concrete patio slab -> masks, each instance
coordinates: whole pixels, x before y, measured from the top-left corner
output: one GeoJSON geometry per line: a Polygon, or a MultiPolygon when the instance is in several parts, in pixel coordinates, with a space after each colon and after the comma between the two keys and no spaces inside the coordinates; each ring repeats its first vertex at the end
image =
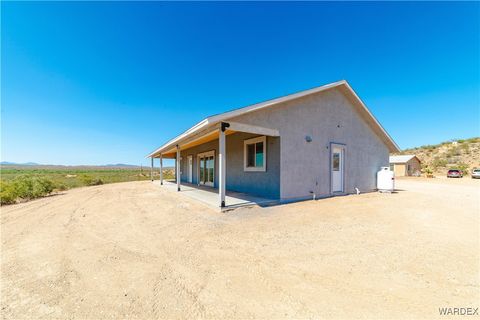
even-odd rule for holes
{"type": "MultiPolygon", "coordinates": [[[[219,208],[219,200],[218,189],[206,186],[199,186],[194,184],[184,183],[182,181],[180,194],[202,202],[212,207],[223,211],[248,206],[267,206],[279,203],[278,199],[270,199],[256,196],[244,193],[236,192],[227,190],[226,193],[225,202],[226,206],[223,208],[219,208]]],[[[157,179],[154,183],[160,187],[165,188],[173,192],[177,192],[177,186],[175,182],[171,181],[164,181],[162,186],[157,179]]]]}

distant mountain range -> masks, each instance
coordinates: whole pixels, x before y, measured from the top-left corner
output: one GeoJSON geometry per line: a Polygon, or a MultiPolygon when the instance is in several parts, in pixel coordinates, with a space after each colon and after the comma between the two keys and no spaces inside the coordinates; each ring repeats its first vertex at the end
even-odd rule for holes
{"type": "Polygon", "coordinates": [[[23,163],[19,163],[3,161],[1,162],[0,163],[2,165],[14,165],[23,166],[21,165],[28,166],[33,166],[40,165],[40,164],[32,162],[23,163]]]}
{"type": "Polygon", "coordinates": [[[0,162],[0,165],[23,166],[46,166],[53,167],[51,166],[66,167],[102,167],[123,168],[132,168],[141,167],[136,165],[124,164],[120,163],[116,164],[96,165],[74,165],[70,166],[64,165],[49,165],[51,164],[46,165],[33,162],[19,163],[5,161],[1,161],[3,162],[0,162]]]}
{"type": "Polygon", "coordinates": [[[100,166],[113,167],[140,167],[136,165],[125,164],[119,163],[115,164],[110,164],[102,165],[100,166]]]}

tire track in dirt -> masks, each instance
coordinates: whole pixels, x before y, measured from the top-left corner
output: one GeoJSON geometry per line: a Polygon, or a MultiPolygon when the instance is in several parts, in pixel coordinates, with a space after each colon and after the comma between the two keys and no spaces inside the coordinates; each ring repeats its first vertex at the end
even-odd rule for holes
{"type": "MultiPolygon", "coordinates": [[[[32,233],[34,229],[42,228],[48,220],[57,218],[61,218],[70,212],[70,211],[75,212],[84,204],[99,195],[99,190],[89,190],[87,194],[80,193],[82,200],[76,200],[74,205],[72,202],[70,197],[59,199],[41,199],[49,201],[45,203],[36,203],[28,207],[31,212],[27,214],[22,215],[23,219],[25,219],[29,216],[33,215],[33,220],[21,227],[20,231],[14,236],[7,240],[2,236],[2,246],[8,247],[10,243],[18,242],[18,238],[23,238],[32,233]],[[89,195],[91,191],[96,192],[92,195],[89,195]],[[66,205],[70,209],[64,210],[66,205]]],[[[21,221],[18,219],[12,219],[4,221],[2,217],[1,228],[10,228],[10,224],[21,221]]],[[[15,214],[15,208],[14,209],[8,214],[15,214]]],[[[2,215],[3,217],[3,209],[2,211],[2,215]]]]}
{"type": "Polygon", "coordinates": [[[164,263],[159,270],[159,274],[153,286],[153,300],[151,304],[152,311],[155,318],[159,318],[166,313],[169,314],[174,314],[182,318],[197,319],[206,319],[206,310],[204,304],[200,301],[199,296],[200,292],[203,290],[203,286],[199,288],[194,288],[184,279],[182,275],[175,271],[168,263],[164,263]],[[178,308],[180,305],[181,309],[178,308]]]}
{"type": "MultiPolygon", "coordinates": [[[[72,233],[71,226],[72,228],[76,219],[75,214],[80,210],[84,209],[92,199],[101,194],[101,191],[96,190],[87,190],[91,191],[84,196],[85,198],[75,204],[70,204],[74,208],[70,211],[67,223],[62,223],[61,220],[69,211],[55,210],[55,207],[62,207],[64,200],[52,207],[54,208],[49,208],[49,214],[41,216],[35,222],[24,227],[20,233],[10,241],[3,242],[2,255],[13,249],[8,244],[20,237],[24,238],[35,232],[34,230],[43,228],[47,225],[55,225],[55,223],[62,226],[58,235],[62,245],[57,252],[61,254],[61,258],[56,267],[60,271],[53,277],[39,278],[36,266],[31,267],[28,262],[20,263],[11,266],[2,264],[3,275],[18,279],[15,284],[19,286],[4,298],[8,301],[22,301],[22,296],[26,294],[23,288],[28,288],[28,296],[31,297],[29,305],[38,306],[47,313],[46,315],[54,313],[59,307],[50,308],[49,306],[59,305],[62,300],[71,296],[71,286],[72,282],[78,280],[80,277],[77,271],[73,269],[71,261],[66,257],[65,252],[68,252],[70,241],[68,241],[72,233]],[[52,218],[60,221],[53,223],[52,218]],[[42,292],[41,296],[35,292],[42,292]],[[17,276],[24,275],[19,279],[17,276]],[[12,269],[13,273],[8,271],[12,269]],[[50,309],[54,311],[47,311],[50,309]]],[[[40,214],[37,209],[44,209],[52,203],[48,202],[40,205],[36,204],[34,213],[40,214]]],[[[22,261],[22,258],[14,257],[9,260],[22,261]]],[[[28,310],[27,313],[33,310],[28,310]]]]}

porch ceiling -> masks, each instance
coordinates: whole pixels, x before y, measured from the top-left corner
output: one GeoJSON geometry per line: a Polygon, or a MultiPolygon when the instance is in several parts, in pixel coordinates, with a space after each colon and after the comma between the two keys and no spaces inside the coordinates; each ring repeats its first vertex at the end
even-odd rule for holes
{"type": "MultiPolygon", "coordinates": [[[[195,146],[203,144],[207,142],[219,139],[219,130],[215,130],[213,131],[205,134],[192,140],[189,142],[181,144],[181,149],[183,150],[194,147],[195,146]]],[[[162,158],[175,158],[176,152],[176,148],[177,147],[173,146],[171,148],[163,152],[162,153],[162,158]]],[[[234,133],[238,131],[236,131],[227,129],[225,132],[226,136],[234,133]]],[[[159,154],[155,156],[159,158],[159,154]]]]}
{"type": "MultiPolygon", "coordinates": [[[[220,124],[208,127],[198,132],[191,134],[176,142],[180,147],[183,150],[214,140],[219,139],[220,124]]],[[[279,136],[279,131],[276,129],[267,128],[258,126],[235,122],[228,122],[229,127],[226,127],[225,134],[228,135],[238,132],[243,132],[261,135],[272,136],[279,136]]],[[[159,158],[161,153],[163,158],[175,158],[176,152],[176,144],[172,142],[163,149],[158,150],[148,157],[159,158]]]]}

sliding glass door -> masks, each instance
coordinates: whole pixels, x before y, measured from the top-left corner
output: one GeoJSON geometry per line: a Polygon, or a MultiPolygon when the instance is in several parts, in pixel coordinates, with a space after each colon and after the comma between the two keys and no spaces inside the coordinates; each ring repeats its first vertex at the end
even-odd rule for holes
{"type": "Polygon", "coordinates": [[[199,179],[198,183],[202,185],[214,186],[214,182],[215,164],[214,151],[209,151],[211,152],[202,153],[198,155],[198,164],[199,176],[198,174],[199,179]]]}

